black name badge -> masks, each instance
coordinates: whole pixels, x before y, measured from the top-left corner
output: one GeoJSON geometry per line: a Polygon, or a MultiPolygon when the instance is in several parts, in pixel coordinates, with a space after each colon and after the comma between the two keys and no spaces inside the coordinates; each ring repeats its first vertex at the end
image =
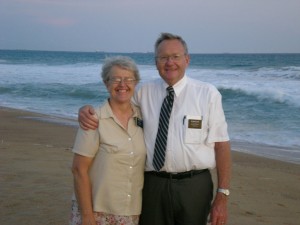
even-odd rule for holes
{"type": "Polygon", "coordinates": [[[135,117],[135,122],[137,127],[138,126],[142,128],[143,128],[143,120],[142,120],[137,117],[135,117]]]}
{"type": "Polygon", "coordinates": [[[188,128],[197,129],[201,129],[202,127],[202,120],[193,119],[189,119],[188,122],[188,128]]]}

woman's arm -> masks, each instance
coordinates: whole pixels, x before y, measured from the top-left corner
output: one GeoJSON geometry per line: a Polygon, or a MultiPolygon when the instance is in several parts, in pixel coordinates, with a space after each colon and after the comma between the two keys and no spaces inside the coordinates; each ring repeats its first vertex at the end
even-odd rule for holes
{"type": "Polygon", "coordinates": [[[75,153],[74,155],[73,162],[72,171],[74,179],[74,184],[76,199],[77,199],[82,220],[82,225],[96,225],[96,224],[93,212],[92,201],[92,192],[90,180],[88,172],[93,160],[93,158],[83,156],[75,153]]]}

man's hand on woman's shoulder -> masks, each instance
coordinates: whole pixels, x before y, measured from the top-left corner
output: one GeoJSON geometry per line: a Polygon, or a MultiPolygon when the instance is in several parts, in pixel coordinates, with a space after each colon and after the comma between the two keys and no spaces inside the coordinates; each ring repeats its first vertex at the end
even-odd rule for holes
{"type": "Polygon", "coordinates": [[[95,111],[93,107],[94,106],[89,105],[85,105],[79,109],[78,116],[78,120],[79,124],[82,129],[87,130],[91,129],[94,130],[98,128],[98,119],[93,115],[95,115],[95,111]]]}

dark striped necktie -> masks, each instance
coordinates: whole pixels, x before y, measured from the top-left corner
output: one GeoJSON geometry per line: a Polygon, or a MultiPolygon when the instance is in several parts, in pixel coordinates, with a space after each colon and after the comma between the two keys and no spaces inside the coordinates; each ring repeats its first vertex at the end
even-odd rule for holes
{"type": "Polygon", "coordinates": [[[169,86],[167,89],[168,93],[163,102],[160,113],[159,124],[156,139],[154,151],[153,161],[153,165],[156,171],[158,171],[163,167],[165,160],[165,156],[166,148],[168,133],[169,121],[173,105],[174,97],[174,90],[172,86],[169,86]]]}

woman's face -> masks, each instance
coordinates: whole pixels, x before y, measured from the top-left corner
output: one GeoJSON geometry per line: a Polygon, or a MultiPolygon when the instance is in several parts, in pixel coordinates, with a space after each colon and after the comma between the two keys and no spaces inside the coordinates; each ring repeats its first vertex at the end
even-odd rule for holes
{"type": "Polygon", "coordinates": [[[130,102],[131,99],[134,93],[135,87],[137,83],[133,72],[128,70],[123,69],[117,66],[114,66],[111,71],[110,74],[111,74],[109,79],[106,83],[106,85],[107,89],[110,94],[110,101],[112,101],[116,103],[123,103],[130,102]]]}

